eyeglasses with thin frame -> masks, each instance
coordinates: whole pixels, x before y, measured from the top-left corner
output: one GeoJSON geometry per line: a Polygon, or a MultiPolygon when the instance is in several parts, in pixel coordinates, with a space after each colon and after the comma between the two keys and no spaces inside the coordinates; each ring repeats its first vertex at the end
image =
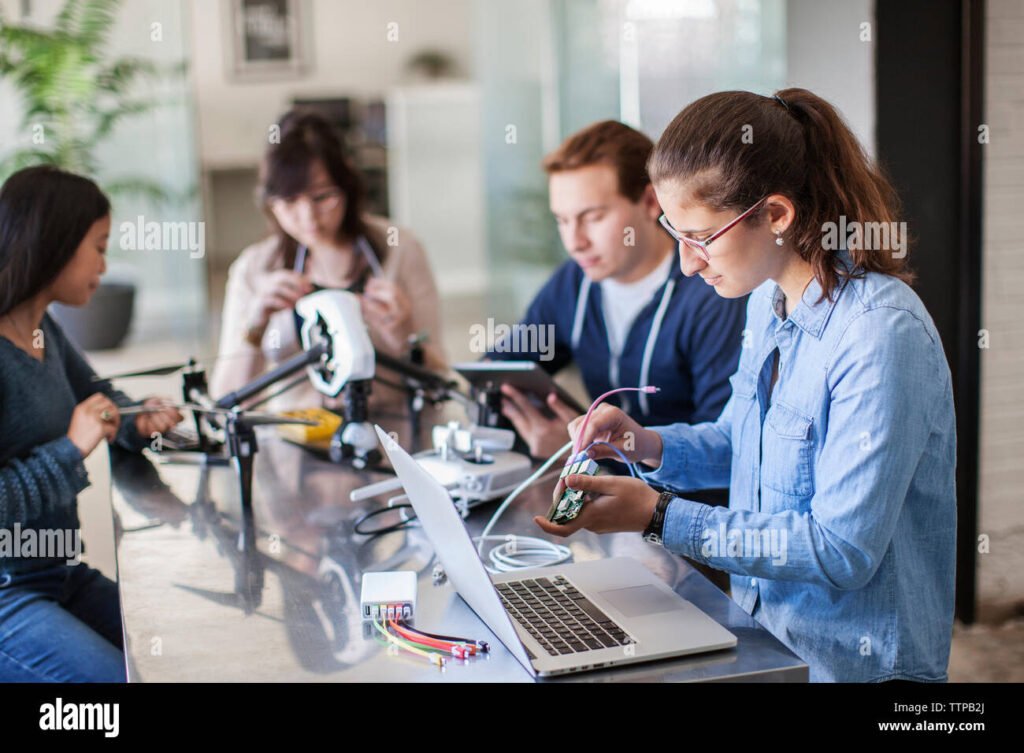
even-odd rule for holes
{"type": "Polygon", "coordinates": [[[700,241],[681,235],[672,227],[664,213],[659,218],[660,223],[678,243],[684,243],[696,252],[703,261],[710,264],[710,258],[707,248],[730,229],[752,214],[763,204],[768,197],[764,197],[747,210],[718,230],[705,240],[700,241]]]}
{"type": "Polygon", "coordinates": [[[271,207],[279,211],[294,212],[300,201],[304,199],[308,201],[316,214],[326,214],[337,208],[340,204],[343,194],[341,190],[335,187],[330,187],[307,194],[299,194],[290,198],[276,197],[269,198],[271,207]]]}

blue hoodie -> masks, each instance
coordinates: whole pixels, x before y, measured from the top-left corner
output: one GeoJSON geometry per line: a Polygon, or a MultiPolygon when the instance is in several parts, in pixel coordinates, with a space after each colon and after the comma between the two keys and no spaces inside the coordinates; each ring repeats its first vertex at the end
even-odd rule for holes
{"type": "Polygon", "coordinates": [[[644,426],[666,425],[680,422],[698,423],[717,419],[730,394],[730,378],[737,368],[745,319],[747,298],[723,299],[698,276],[687,278],[675,262],[665,281],[632,324],[618,362],[612,360],[603,312],[601,285],[591,283],[577,263],[567,260],[536,295],[520,325],[554,325],[554,358],[542,361],[539,353],[504,353],[493,350],[486,356],[494,360],[535,360],[551,375],[575,361],[592,399],[616,387],[658,386],[662,391],[656,394],[621,393],[608,398],[644,426]]]}

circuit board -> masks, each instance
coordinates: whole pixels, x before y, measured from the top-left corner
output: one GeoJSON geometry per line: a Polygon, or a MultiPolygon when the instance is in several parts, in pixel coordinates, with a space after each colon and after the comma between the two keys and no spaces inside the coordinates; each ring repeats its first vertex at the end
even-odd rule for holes
{"type": "MultiPolygon", "coordinates": [[[[566,487],[558,501],[552,504],[547,517],[549,521],[558,524],[564,524],[576,518],[583,507],[585,495],[584,491],[571,489],[566,487]]],[[[578,458],[567,464],[563,469],[559,479],[564,479],[570,475],[579,474],[595,476],[600,468],[594,460],[584,457],[582,459],[578,458]]]]}

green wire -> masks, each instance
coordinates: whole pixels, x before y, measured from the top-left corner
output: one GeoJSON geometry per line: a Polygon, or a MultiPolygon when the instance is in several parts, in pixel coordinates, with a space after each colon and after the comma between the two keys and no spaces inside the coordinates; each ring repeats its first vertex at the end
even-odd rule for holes
{"type": "Polygon", "coordinates": [[[388,642],[406,648],[407,650],[411,648],[411,652],[423,656],[439,666],[445,663],[444,653],[432,651],[430,647],[422,646],[422,644],[417,644],[410,640],[393,635],[384,628],[378,621],[375,615],[372,618],[372,622],[377,631],[384,635],[388,642]]]}

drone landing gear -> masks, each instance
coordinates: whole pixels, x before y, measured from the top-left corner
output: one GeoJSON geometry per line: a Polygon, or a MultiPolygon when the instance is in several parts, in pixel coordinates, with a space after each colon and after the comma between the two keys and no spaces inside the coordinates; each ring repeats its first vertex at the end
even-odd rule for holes
{"type": "Polygon", "coordinates": [[[357,470],[361,470],[378,465],[382,457],[377,447],[378,443],[376,435],[368,419],[368,399],[373,384],[368,380],[349,382],[344,389],[344,407],[345,419],[331,440],[329,454],[331,461],[337,464],[347,463],[357,470]]]}
{"type": "Polygon", "coordinates": [[[259,604],[264,586],[264,570],[257,547],[252,493],[253,461],[258,448],[255,430],[241,415],[236,414],[228,418],[226,430],[229,452],[238,478],[241,503],[241,517],[236,550],[242,566],[236,570],[236,591],[241,597],[246,608],[259,604]]]}

